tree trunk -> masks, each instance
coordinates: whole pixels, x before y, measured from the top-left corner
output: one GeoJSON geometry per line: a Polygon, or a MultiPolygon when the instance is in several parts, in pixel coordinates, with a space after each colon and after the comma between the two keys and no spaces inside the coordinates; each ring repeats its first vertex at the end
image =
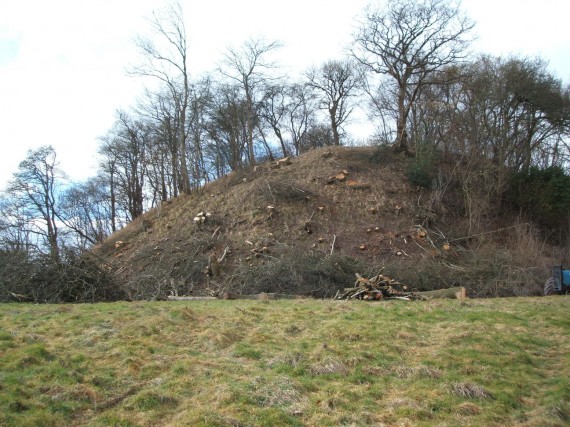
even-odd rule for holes
{"type": "MultiPolygon", "coordinates": [[[[184,57],[183,62],[183,82],[184,84],[182,97],[179,114],[179,144],[180,150],[179,155],[180,161],[181,181],[181,191],[185,194],[190,194],[191,190],[190,177],[188,169],[187,152],[187,146],[186,117],[190,92],[187,72],[186,67],[186,60],[184,57]]],[[[173,88],[173,93],[177,93],[176,92],[173,88]]]]}
{"type": "Polygon", "coordinates": [[[395,146],[396,152],[407,152],[409,148],[406,127],[407,115],[405,102],[406,94],[406,88],[404,84],[399,87],[398,98],[398,108],[397,131],[396,142],[395,146]]]}
{"type": "Polygon", "coordinates": [[[115,189],[114,176],[114,172],[111,168],[110,173],[110,195],[111,223],[111,227],[113,234],[116,230],[116,198],[115,189]]]}
{"type": "MultiPolygon", "coordinates": [[[[180,188],[181,192],[185,194],[190,194],[191,189],[186,154],[187,149],[186,142],[186,137],[185,130],[182,130],[180,136],[180,143],[179,141],[180,149],[180,179],[181,177],[180,188]]],[[[184,122],[180,125],[184,128],[184,122]]]]}
{"type": "Polygon", "coordinates": [[[279,128],[275,126],[272,126],[275,134],[279,140],[283,155],[283,157],[288,157],[288,153],[283,139],[282,134],[279,128]]]}
{"type": "Polygon", "coordinates": [[[48,234],[48,239],[50,247],[50,255],[53,261],[59,262],[59,248],[57,240],[57,228],[54,221],[54,218],[53,218],[47,222],[48,234]]]}
{"type": "Polygon", "coordinates": [[[250,166],[254,167],[256,163],[255,160],[254,150],[253,143],[253,108],[251,96],[249,89],[246,83],[247,114],[247,138],[248,152],[250,160],[250,166]]]}
{"type": "Polygon", "coordinates": [[[171,149],[171,157],[172,179],[172,185],[173,197],[178,197],[179,191],[179,177],[178,164],[179,164],[177,151],[178,151],[177,147],[175,144],[172,151],[171,149]]]}
{"type": "Polygon", "coordinates": [[[331,127],[333,134],[333,142],[334,146],[340,146],[340,139],[336,117],[336,105],[331,109],[329,110],[331,122],[331,127]]]}
{"type": "Polygon", "coordinates": [[[258,129],[260,133],[269,161],[273,162],[275,160],[272,152],[266,138],[264,133],[260,126],[258,129]]]}
{"type": "Polygon", "coordinates": [[[421,292],[415,293],[428,299],[463,299],[467,298],[466,293],[466,289],[463,287],[452,287],[454,288],[443,289],[431,291],[421,292]]]}
{"type": "Polygon", "coordinates": [[[198,181],[198,186],[200,186],[200,182],[203,178],[205,181],[205,173],[203,165],[204,165],[203,155],[202,151],[200,134],[197,130],[193,135],[194,143],[195,156],[196,158],[194,168],[196,180],[198,181]]]}

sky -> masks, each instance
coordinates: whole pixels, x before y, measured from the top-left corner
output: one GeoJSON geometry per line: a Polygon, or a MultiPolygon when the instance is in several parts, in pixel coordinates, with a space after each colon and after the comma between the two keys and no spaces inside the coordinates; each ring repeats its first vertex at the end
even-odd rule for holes
{"type": "MultiPolygon", "coordinates": [[[[127,75],[126,69],[141,62],[134,43],[136,35],[150,36],[149,16],[166,5],[164,0],[0,0],[0,189],[4,187],[30,149],[49,144],[55,147],[61,167],[74,181],[95,175],[98,140],[112,127],[117,109],[128,110],[143,93],[145,82],[141,79],[127,75]]],[[[275,57],[288,73],[296,73],[330,59],[341,58],[357,25],[356,19],[370,0],[180,0],[184,10],[189,45],[190,71],[194,77],[214,69],[228,46],[238,47],[249,37],[264,37],[268,40],[279,40],[285,45],[275,57]]],[[[473,51],[499,55],[539,56],[549,62],[549,70],[566,84],[570,84],[570,32],[567,28],[567,19],[570,14],[570,0],[462,0],[463,11],[475,22],[473,51]]]]}

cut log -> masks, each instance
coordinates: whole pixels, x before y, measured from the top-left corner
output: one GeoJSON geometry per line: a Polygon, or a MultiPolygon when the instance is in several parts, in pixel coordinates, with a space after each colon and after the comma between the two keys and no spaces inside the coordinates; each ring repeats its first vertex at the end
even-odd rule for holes
{"type": "Polygon", "coordinates": [[[211,254],[208,258],[208,263],[205,272],[208,277],[216,278],[220,275],[222,267],[217,257],[213,254],[211,254]]]}
{"type": "Polygon", "coordinates": [[[467,299],[466,293],[466,289],[463,287],[452,287],[454,288],[443,289],[431,291],[421,292],[417,292],[416,294],[424,298],[429,299],[467,299]]]}
{"type": "Polygon", "coordinates": [[[276,161],[275,165],[280,168],[281,167],[286,166],[291,164],[291,161],[289,157],[285,157],[285,158],[280,159],[276,161]]]}
{"type": "Polygon", "coordinates": [[[230,292],[226,292],[221,296],[223,300],[224,299],[234,300],[235,299],[260,300],[266,300],[289,299],[299,299],[304,297],[297,295],[286,294],[272,293],[265,293],[245,295],[230,292]]]}
{"type": "Polygon", "coordinates": [[[344,171],[342,172],[341,172],[329,177],[327,181],[327,184],[333,184],[337,182],[342,182],[346,180],[347,171],[344,171]]]}
{"type": "Polygon", "coordinates": [[[356,180],[349,180],[346,182],[346,186],[351,189],[366,189],[370,188],[370,184],[356,180]]]}
{"type": "Polygon", "coordinates": [[[169,301],[183,301],[198,300],[196,301],[203,300],[215,300],[219,299],[217,297],[205,296],[173,296],[171,295],[167,297],[168,302],[169,301]]]}
{"type": "Polygon", "coordinates": [[[16,293],[10,292],[11,296],[15,298],[20,302],[27,301],[32,301],[33,299],[33,297],[16,293]]]}

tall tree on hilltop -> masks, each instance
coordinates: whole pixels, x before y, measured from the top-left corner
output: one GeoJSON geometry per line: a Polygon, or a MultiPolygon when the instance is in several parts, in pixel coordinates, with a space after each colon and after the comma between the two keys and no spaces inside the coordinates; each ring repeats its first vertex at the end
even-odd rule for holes
{"type": "Polygon", "coordinates": [[[316,109],[314,95],[306,85],[298,83],[290,85],[288,92],[287,117],[287,129],[291,137],[291,143],[293,147],[294,154],[298,156],[302,152],[306,145],[306,138],[309,131],[316,123],[315,113],[316,109]]]}
{"type": "Polygon", "coordinates": [[[355,45],[352,54],[364,67],[380,75],[388,75],[396,86],[395,94],[397,99],[396,138],[395,143],[397,151],[408,151],[410,147],[406,127],[412,105],[419,95],[422,87],[434,83],[431,79],[434,72],[447,65],[455,63],[464,58],[468,41],[465,36],[475,25],[460,12],[459,3],[453,3],[449,0],[388,0],[385,8],[368,11],[355,36],[355,45]]]}
{"type": "Polygon", "coordinates": [[[144,98],[137,107],[137,112],[149,127],[152,134],[152,143],[148,148],[148,154],[147,158],[149,183],[153,193],[154,203],[158,200],[165,201],[172,197],[177,197],[180,190],[178,183],[179,175],[179,155],[180,147],[177,135],[178,125],[178,116],[175,103],[169,95],[169,91],[163,87],[161,91],[154,92],[146,91],[144,98]]]}
{"type": "Polygon", "coordinates": [[[283,157],[287,157],[289,154],[285,141],[284,129],[288,110],[287,107],[288,97],[287,93],[288,87],[282,82],[268,84],[264,86],[262,98],[259,104],[260,111],[259,114],[264,123],[270,127],[274,134],[278,139],[283,157]]]}
{"type": "MultiPolygon", "coordinates": [[[[147,160],[147,151],[152,142],[151,138],[152,133],[147,124],[135,119],[123,111],[118,111],[117,120],[114,126],[102,140],[102,144],[99,150],[104,159],[102,165],[110,181],[110,191],[112,191],[113,204],[118,203],[127,214],[128,222],[143,214],[145,207],[145,185],[148,167],[147,160]]],[[[113,215],[116,216],[116,209],[113,207],[113,215]]]]}
{"type": "Polygon", "coordinates": [[[212,162],[215,166],[216,176],[220,177],[230,170],[234,171],[242,167],[244,159],[247,155],[247,110],[246,103],[240,92],[240,88],[235,85],[219,85],[209,106],[207,130],[210,143],[208,149],[210,153],[212,162]]]}
{"type": "Polygon", "coordinates": [[[157,36],[156,42],[147,38],[138,38],[136,42],[138,48],[144,58],[144,63],[133,68],[130,73],[134,75],[154,77],[164,83],[175,106],[176,115],[178,150],[178,163],[177,167],[179,175],[178,183],[180,191],[187,194],[191,192],[191,186],[187,155],[188,132],[186,124],[187,114],[191,92],[189,73],[187,66],[188,58],[188,50],[186,32],[181,4],[177,2],[169,5],[162,15],[153,14],[151,25],[157,36]]]}
{"type": "Polygon", "coordinates": [[[253,138],[253,133],[255,126],[256,115],[255,106],[255,99],[256,91],[260,85],[268,79],[260,70],[266,70],[276,68],[273,63],[265,61],[265,56],[269,53],[283,46],[277,41],[269,42],[263,39],[249,39],[244,43],[240,49],[229,48],[224,56],[223,65],[220,69],[221,73],[228,78],[238,83],[243,91],[246,103],[247,145],[249,161],[250,166],[255,166],[255,158],[253,138]]]}
{"type": "Polygon", "coordinates": [[[326,62],[318,68],[312,68],[306,73],[307,81],[307,85],[317,93],[318,102],[320,109],[325,110],[328,114],[333,136],[333,145],[340,146],[340,137],[343,132],[342,126],[346,121],[352,112],[352,107],[350,103],[350,98],[353,97],[360,84],[361,80],[354,63],[346,60],[331,60],[326,62]]]}

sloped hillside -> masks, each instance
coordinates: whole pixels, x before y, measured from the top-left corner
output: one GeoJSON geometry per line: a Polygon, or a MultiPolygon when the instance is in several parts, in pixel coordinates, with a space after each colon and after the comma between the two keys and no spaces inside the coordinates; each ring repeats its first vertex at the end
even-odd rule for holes
{"type": "MultiPolygon", "coordinates": [[[[460,237],[466,235],[456,198],[449,191],[447,203],[438,195],[410,184],[405,172],[413,159],[373,147],[328,147],[311,151],[288,162],[274,162],[262,164],[253,169],[231,174],[193,194],[172,200],[149,212],[113,235],[94,251],[104,258],[131,299],[164,298],[170,294],[193,295],[270,292],[291,293],[330,297],[337,289],[352,284],[355,272],[371,274],[381,268],[416,288],[431,289],[460,284],[467,286],[473,296],[489,295],[489,281],[494,281],[496,294],[516,294],[512,283],[502,283],[524,260],[500,271],[485,262],[497,259],[494,241],[460,237]],[[485,252],[473,252],[472,243],[485,252]]],[[[540,293],[541,268],[547,269],[548,260],[540,260],[546,265],[536,266],[531,278],[526,270],[520,273],[520,295],[540,293]]],[[[510,244],[504,238],[530,239],[527,232],[496,233],[504,250],[510,244]]],[[[500,257],[502,263],[513,261],[517,256],[508,251],[500,257]]]]}

